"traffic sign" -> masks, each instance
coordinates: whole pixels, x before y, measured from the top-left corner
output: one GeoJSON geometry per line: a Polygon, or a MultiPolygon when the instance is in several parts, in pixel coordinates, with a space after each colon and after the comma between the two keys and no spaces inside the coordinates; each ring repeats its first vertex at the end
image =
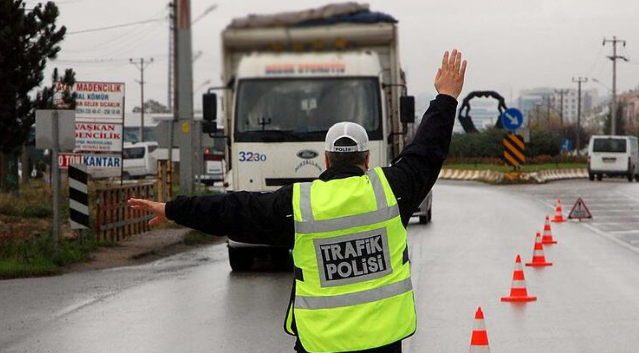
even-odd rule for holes
{"type": "Polygon", "coordinates": [[[564,139],[562,143],[562,151],[568,152],[573,150],[573,145],[572,140],[568,139],[564,139]]]}
{"type": "Polygon", "coordinates": [[[523,122],[523,114],[518,109],[514,108],[509,108],[500,117],[502,124],[506,129],[510,131],[514,131],[518,129],[522,126],[523,122]]]}
{"type": "Polygon", "coordinates": [[[579,219],[580,222],[583,219],[592,219],[592,215],[590,211],[583,200],[580,198],[578,198],[575,204],[569,214],[568,219],[579,219]]]}
{"type": "Polygon", "coordinates": [[[87,165],[73,164],[68,167],[69,189],[69,196],[70,218],[71,229],[87,229],[89,226],[89,206],[88,189],[87,185],[88,181],[87,165]]]}
{"type": "Polygon", "coordinates": [[[525,157],[524,153],[525,145],[523,137],[510,132],[503,140],[504,150],[504,158],[507,163],[512,166],[516,168],[525,163],[525,157]]]}

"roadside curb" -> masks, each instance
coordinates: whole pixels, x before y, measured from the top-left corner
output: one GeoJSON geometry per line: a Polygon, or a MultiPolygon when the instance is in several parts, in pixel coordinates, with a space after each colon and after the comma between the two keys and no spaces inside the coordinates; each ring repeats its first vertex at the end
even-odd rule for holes
{"type": "MultiPolygon", "coordinates": [[[[479,181],[495,184],[499,184],[507,182],[510,183],[517,182],[511,176],[512,173],[505,173],[487,170],[467,170],[445,169],[440,170],[439,179],[448,180],[479,181]]],[[[572,168],[568,169],[560,169],[544,170],[539,172],[529,173],[522,173],[518,174],[518,181],[525,183],[545,183],[550,181],[572,179],[579,179],[588,177],[587,169],[583,168],[572,168]]]]}
{"type": "Polygon", "coordinates": [[[539,183],[543,183],[556,180],[577,179],[588,178],[588,172],[586,168],[573,168],[567,169],[546,170],[534,173],[530,173],[531,178],[535,179],[539,183]]]}

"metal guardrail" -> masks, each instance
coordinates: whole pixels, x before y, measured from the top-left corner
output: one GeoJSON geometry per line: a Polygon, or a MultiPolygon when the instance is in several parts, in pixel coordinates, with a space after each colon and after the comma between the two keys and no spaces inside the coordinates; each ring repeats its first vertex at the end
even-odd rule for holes
{"type": "Polygon", "coordinates": [[[147,222],[154,217],[151,213],[139,210],[134,210],[127,206],[127,200],[133,197],[147,199],[153,199],[155,192],[155,184],[141,184],[117,186],[96,189],[96,223],[95,227],[96,239],[99,241],[119,241],[127,238],[133,235],[142,233],[151,230],[147,222]]]}

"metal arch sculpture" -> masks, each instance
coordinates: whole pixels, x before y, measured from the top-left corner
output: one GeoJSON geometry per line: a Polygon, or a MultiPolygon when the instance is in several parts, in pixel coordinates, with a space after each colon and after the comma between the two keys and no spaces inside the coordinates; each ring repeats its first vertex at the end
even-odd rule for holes
{"type": "Polygon", "coordinates": [[[458,119],[466,133],[474,133],[478,131],[473,122],[470,113],[471,107],[469,102],[474,98],[493,98],[497,100],[499,113],[495,127],[501,129],[503,128],[500,117],[507,108],[504,98],[498,93],[494,91],[473,91],[466,96],[459,111],[458,119]]]}

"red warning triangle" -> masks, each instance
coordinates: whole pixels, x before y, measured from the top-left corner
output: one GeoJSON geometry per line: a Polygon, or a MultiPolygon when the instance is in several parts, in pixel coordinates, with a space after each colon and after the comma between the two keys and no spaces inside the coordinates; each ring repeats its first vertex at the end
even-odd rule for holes
{"type": "Polygon", "coordinates": [[[583,219],[592,219],[592,215],[590,211],[583,200],[580,198],[578,198],[575,204],[572,208],[569,214],[568,219],[579,219],[580,221],[583,219]]]}

